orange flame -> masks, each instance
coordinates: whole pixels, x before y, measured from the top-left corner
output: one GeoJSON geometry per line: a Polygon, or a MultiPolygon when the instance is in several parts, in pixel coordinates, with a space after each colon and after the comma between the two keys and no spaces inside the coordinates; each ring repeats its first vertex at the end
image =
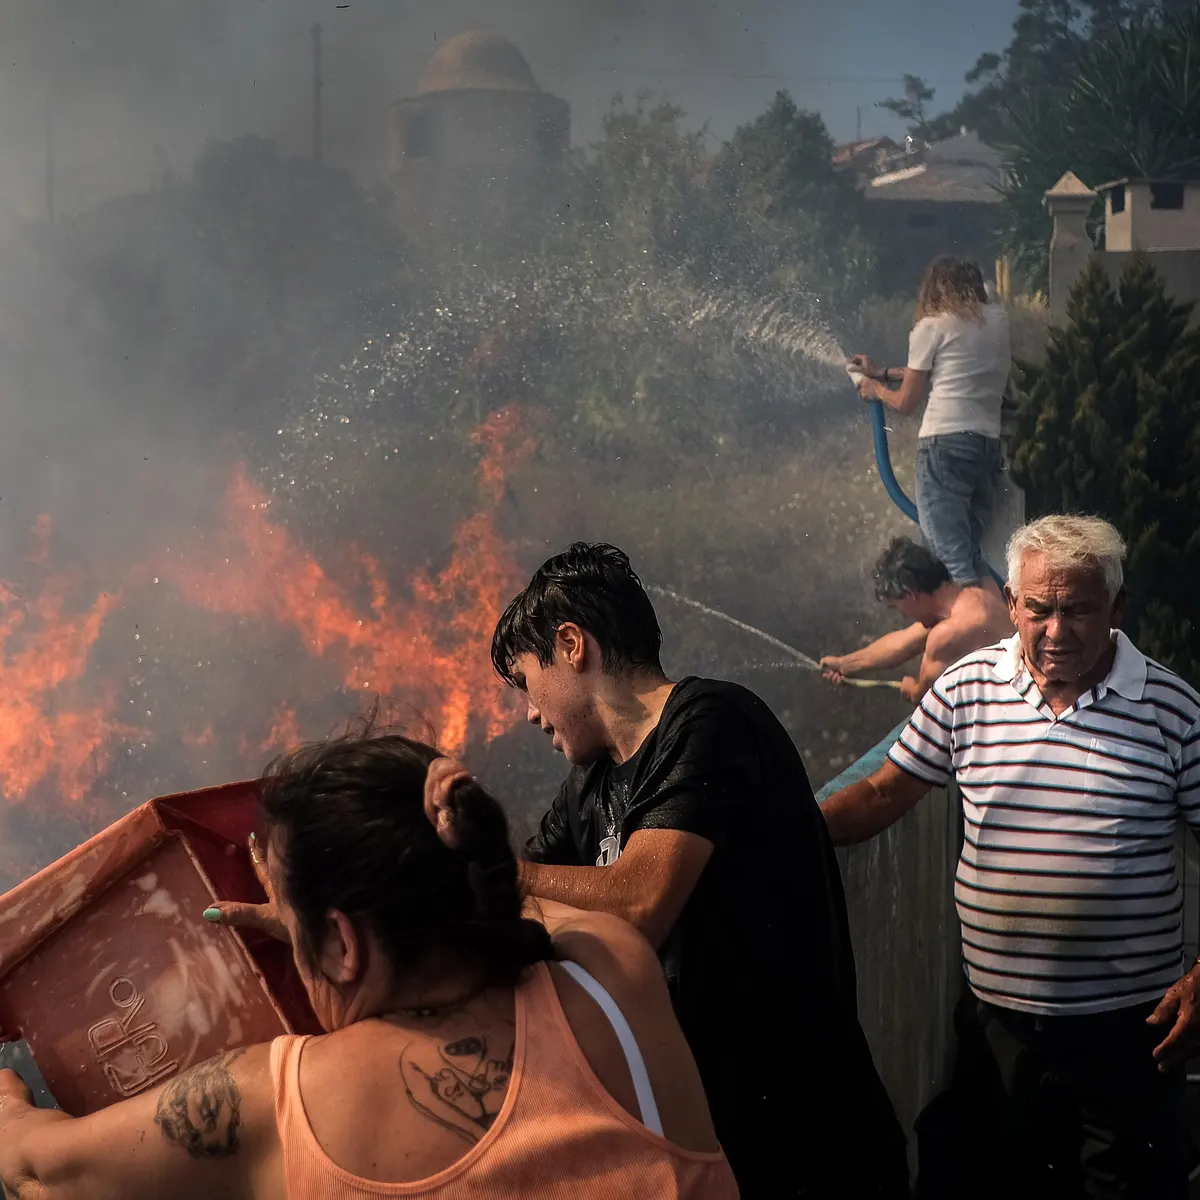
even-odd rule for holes
{"type": "MultiPolygon", "coordinates": [[[[490,740],[512,727],[518,715],[492,673],[489,654],[491,635],[507,598],[519,585],[519,577],[495,523],[512,462],[530,452],[532,441],[522,434],[517,414],[508,410],[493,415],[472,437],[484,450],[478,474],[488,505],[462,523],[454,535],[449,563],[437,574],[419,570],[411,580],[411,601],[395,598],[376,559],[360,554],[355,566],[370,595],[368,604],[356,603],[355,590],[329,576],[323,566],[284,527],[269,520],[270,499],[239,469],[225,501],[226,536],[220,539],[221,563],[199,571],[179,559],[175,579],[185,598],[209,611],[260,619],[292,629],[310,654],[335,661],[346,689],[406,698],[433,724],[444,750],[458,754],[475,730],[490,740]]],[[[274,735],[268,745],[282,744],[274,735]]]]}
{"type": "MultiPolygon", "coordinates": [[[[497,525],[509,473],[533,448],[514,410],[491,415],[471,438],[481,451],[477,472],[482,508],[458,524],[443,567],[416,571],[401,589],[368,554],[352,554],[350,570],[333,574],[285,525],[270,519],[271,499],[238,467],[223,499],[221,520],[199,553],[173,554],[159,574],[174,584],[175,599],[212,613],[262,624],[250,636],[275,642],[286,677],[277,680],[273,706],[232,725],[213,710],[179,711],[153,730],[136,729],[115,720],[121,680],[102,671],[95,655],[119,596],[103,593],[82,613],[68,604],[79,584],[51,571],[51,519],[39,518],[25,569],[42,580],[34,589],[0,582],[0,799],[22,803],[30,821],[46,810],[29,801],[55,793],[78,806],[108,769],[118,746],[135,735],[174,754],[204,756],[192,769],[220,763],[222,771],[254,769],[260,754],[287,750],[324,730],[306,727],[305,712],[316,713],[337,690],[376,693],[403,702],[433,725],[444,751],[459,753],[471,738],[495,738],[515,726],[520,714],[490,668],[490,638],[505,603],[522,581],[497,525]],[[295,641],[296,653],[286,653],[287,639],[295,641]]],[[[126,590],[137,588],[148,570],[126,571],[126,590]]]]}
{"type": "Polygon", "coordinates": [[[301,744],[303,740],[297,715],[293,710],[285,707],[276,711],[268,736],[261,743],[259,749],[264,753],[272,750],[289,751],[301,744]]]}
{"type": "MultiPolygon", "coordinates": [[[[83,800],[92,781],[107,763],[115,740],[138,732],[113,720],[114,695],[95,703],[84,702],[80,686],[104,621],[117,603],[117,596],[103,593],[85,614],[64,616],[66,579],[49,579],[39,594],[25,602],[13,587],[0,583],[0,791],[11,801],[25,801],[39,784],[53,777],[62,796],[75,804],[83,800]]],[[[37,523],[37,548],[31,560],[42,564],[49,554],[50,522],[44,515],[37,523]]]]}

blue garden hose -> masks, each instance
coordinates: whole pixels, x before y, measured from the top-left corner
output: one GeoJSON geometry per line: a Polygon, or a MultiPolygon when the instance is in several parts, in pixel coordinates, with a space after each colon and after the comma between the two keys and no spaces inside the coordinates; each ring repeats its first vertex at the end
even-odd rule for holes
{"type": "MultiPolygon", "coordinates": [[[[884,406],[880,400],[867,401],[872,426],[875,458],[879,476],[889,497],[901,512],[914,522],[918,522],[918,510],[916,505],[905,493],[896,477],[891,461],[885,421],[884,406]]],[[[990,564],[984,564],[1002,591],[1006,582],[990,564]]]]}
{"type": "Polygon", "coordinates": [[[878,473],[889,497],[905,516],[914,522],[918,522],[918,511],[916,505],[904,492],[897,479],[891,462],[883,403],[878,400],[870,400],[868,404],[873,433],[874,449],[878,473]]]}

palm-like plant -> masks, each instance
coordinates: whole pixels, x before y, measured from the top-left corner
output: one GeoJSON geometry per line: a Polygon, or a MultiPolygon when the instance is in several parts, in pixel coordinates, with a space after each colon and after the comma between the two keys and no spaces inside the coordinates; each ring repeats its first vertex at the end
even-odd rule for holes
{"type": "Polygon", "coordinates": [[[1033,287],[1045,288],[1051,226],[1041,198],[1065,170],[1071,170],[1092,186],[1120,177],[1193,178],[1200,176],[1200,5],[1193,5],[1187,12],[1159,20],[1144,19],[1097,34],[1083,49],[1072,76],[1063,87],[1031,96],[1009,108],[1004,152],[1008,177],[1001,190],[1004,210],[1002,238],[1013,263],[1033,287]]]}

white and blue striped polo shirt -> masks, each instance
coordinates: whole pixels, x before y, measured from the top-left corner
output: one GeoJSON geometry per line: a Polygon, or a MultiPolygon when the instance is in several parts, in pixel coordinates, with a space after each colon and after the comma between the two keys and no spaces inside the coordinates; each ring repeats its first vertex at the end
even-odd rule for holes
{"type": "Polygon", "coordinates": [[[1023,664],[1017,637],[972,654],[947,670],[929,691],[888,757],[899,769],[937,786],[955,777],[962,793],[965,837],[955,889],[968,977],[975,994],[988,1003],[1044,1015],[1082,1014],[1106,1011],[1159,999],[1182,971],[1182,892],[1176,864],[1176,836],[1181,815],[1193,827],[1200,826],[1200,695],[1176,675],[1143,656],[1123,633],[1115,632],[1116,654],[1109,676],[1057,719],[1023,664]]]}

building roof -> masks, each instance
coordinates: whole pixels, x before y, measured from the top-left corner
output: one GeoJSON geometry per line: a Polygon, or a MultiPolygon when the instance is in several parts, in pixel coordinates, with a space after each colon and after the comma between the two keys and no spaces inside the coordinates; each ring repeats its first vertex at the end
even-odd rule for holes
{"type": "Polygon", "coordinates": [[[1182,184],[1187,187],[1195,187],[1200,186],[1200,180],[1190,179],[1172,178],[1126,177],[1098,185],[1095,191],[1102,194],[1113,189],[1134,184],[1140,184],[1148,186],[1160,183],[1182,184]]]}
{"type": "Polygon", "coordinates": [[[891,137],[881,136],[836,146],[832,160],[835,166],[845,166],[861,155],[883,149],[898,149],[898,145],[891,137]]]}
{"type": "Polygon", "coordinates": [[[475,90],[540,92],[527,60],[514,44],[496,34],[480,31],[467,31],[455,35],[442,45],[427,64],[416,90],[417,95],[449,91],[475,90]]]}
{"type": "Polygon", "coordinates": [[[1063,197],[1094,197],[1097,193],[1092,189],[1088,188],[1072,171],[1067,171],[1045,195],[1052,198],[1063,197]]]}
{"type": "Polygon", "coordinates": [[[982,142],[976,134],[967,132],[927,146],[915,156],[907,156],[896,163],[896,169],[874,177],[867,182],[865,197],[873,201],[923,201],[947,203],[998,203],[1000,199],[998,189],[1004,178],[1003,160],[998,151],[982,142]]]}
{"type": "Polygon", "coordinates": [[[1002,172],[979,166],[967,167],[920,164],[871,178],[865,191],[866,199],[874,201],[926,201],[946,203],[1000,203],[998,188],[1002,180],[1002,172]]]}
{"type": "Polygon", "coordinates": [[[964,130],[959,134],[930,144],[925,151],[926,162],[970,166],[986,166],[1001,171],[1003,166],[1002,154],[993,147],[982,141],[976,132],[964,130]]]}

